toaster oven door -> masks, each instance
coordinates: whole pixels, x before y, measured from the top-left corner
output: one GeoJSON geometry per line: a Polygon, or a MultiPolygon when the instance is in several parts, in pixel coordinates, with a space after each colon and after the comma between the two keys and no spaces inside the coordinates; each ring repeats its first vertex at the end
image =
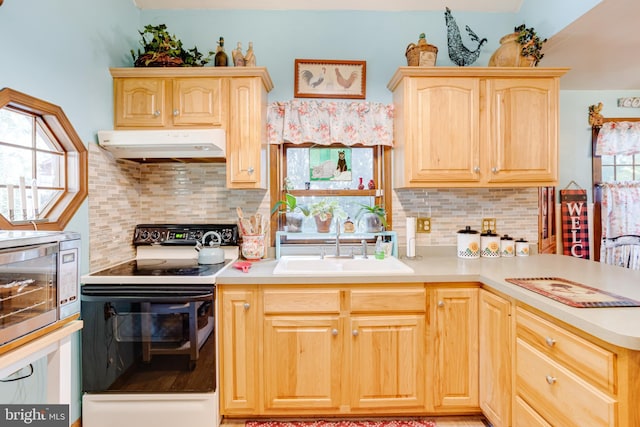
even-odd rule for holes
{"type": "Polygon", "coordinates": [[[57,257],[59,249],[58,243],[52,243],[33,246],[26,246],[1,250],[0,255],[0,353],[3,353],[2,348],[5,344],[55,322],[57,318],[57,257]]]}

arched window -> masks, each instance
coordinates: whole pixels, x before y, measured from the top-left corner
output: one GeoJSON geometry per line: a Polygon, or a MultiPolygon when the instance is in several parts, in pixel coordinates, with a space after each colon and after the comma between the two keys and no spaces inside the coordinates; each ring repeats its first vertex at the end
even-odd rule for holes
{"type": "Polygon", "coordinates": [[[60,107],[5,87],[0,92],[0,229],[22,229],[63,230],[87,195],[87,149],[60,107]]]}

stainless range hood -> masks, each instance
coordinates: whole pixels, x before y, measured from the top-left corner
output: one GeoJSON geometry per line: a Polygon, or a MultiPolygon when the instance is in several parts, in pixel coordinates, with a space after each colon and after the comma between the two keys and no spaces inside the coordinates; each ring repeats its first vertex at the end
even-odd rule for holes
{"type": "Polygon", "coordinates": [[[117,158],[140,160],[167,159],[186,159],[193,158],[202,159],[206,158],[217,159],[224,159],[226,154],[226,138],[224,129],[195,129],[173,130],[110,130],[98,132],[99,145],[112,153],[117,158]]]}

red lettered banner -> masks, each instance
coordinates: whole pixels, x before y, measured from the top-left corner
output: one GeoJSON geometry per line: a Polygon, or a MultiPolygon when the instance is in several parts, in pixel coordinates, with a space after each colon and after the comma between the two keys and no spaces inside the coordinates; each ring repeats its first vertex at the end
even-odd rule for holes
{"type": "Polygon", "coordinates": [[[562,222],[562,230],[563,254],[585,259],[589,259],[589,247],[587,205],[587,197],[586,190],[582,189],[565,189],[560,191],[560,195],[562,222]]]}

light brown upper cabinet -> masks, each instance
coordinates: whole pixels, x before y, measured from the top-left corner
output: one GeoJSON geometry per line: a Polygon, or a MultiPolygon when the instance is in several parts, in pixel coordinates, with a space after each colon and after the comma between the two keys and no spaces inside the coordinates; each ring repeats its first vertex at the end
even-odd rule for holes
{"type": "Polygon", "coordinates": [[[399,67],[387,86],[392,92],[395,107],[393,181],[394,188],[411,187],[513,187],[555,185],[557,181],[559,79],[568,69],[561,68],[435,67],[399,67]]]}
{"type": "Polygon", "coordinates": [[[227,142],[227,188],[267,188],[266,122],[267,94],[274,86],[265,67],[188,67],[184,68],[110,68],[114,83],[114,129],[157,129],[218,128],[225,129],[227,142]]]}

